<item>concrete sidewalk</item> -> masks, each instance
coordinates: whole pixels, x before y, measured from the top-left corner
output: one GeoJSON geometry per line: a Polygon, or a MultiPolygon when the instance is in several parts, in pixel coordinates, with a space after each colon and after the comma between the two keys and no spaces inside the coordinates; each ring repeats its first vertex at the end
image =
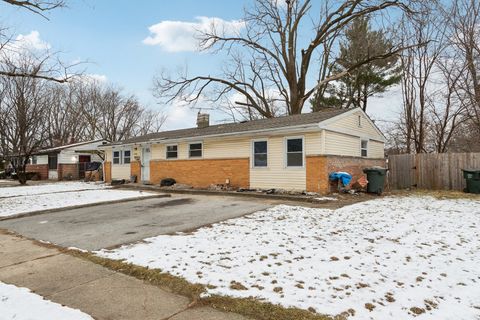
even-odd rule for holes
{"type": "Polygon", "coordinates": [[[171,293],[132,277],[112,271],[91,262],[62,253],[56,249],[41,246],[32,241],[11,235],[0,234],[0,281],[22,287],[26,287],[49,300],[74,308],[79,309],[97,319],[126,319],[185,320],[189,319],[204,320],[247,320],[240,315],[221,312],[208,307],[188,308],[190,301],[185,297],[171,293]]]}

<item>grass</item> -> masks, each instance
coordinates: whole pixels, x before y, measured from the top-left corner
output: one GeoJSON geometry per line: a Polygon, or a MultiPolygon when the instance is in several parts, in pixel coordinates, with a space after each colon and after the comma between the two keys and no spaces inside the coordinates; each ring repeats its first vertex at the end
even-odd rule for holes
{"type": "Polygon", "coordinates": [[[465,193],[465,192],[449,190],[438,190],[416,189],[409,190],[395,190],[390,194],[397,196],[431,196],[437,199],[461,199],[476,200],[480,200],[480,195],[478,194],[465,193]]]}
{"type": "Polygon", "coordinates": [[[315,313],[314,310],[305,310],[297,308],[286,308],[279,305],[261,301],[254,298],[235,298],[226,296],[214,295],[202,298],[201,294],[206,292],[208,287],[200,284],[193,284],[182,278],[163,272],[159,269],[150,269],[146,267],[139,266],[119,260],[114,260],[97,256],[91,253],[61,248],[50,244],[40,244],[46,246],[54,247],[63,252],[92,262],[114,271],[122,273],[160,287],[170,292],[186,296],[192,300],[191,307],[198,306],[208,306],[221,311],[237,313],[254,319],[263,320],[342,320],[347,318],[345,314],[332,317],[315,313]]]}

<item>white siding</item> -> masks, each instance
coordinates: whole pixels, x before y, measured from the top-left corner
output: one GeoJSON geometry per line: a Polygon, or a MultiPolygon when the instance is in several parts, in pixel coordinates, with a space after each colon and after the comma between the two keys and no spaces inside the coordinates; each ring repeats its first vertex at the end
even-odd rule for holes
{"type": "Polygon", "coordinates": [[[210,159],[233,158],[248,158],[250,155],[250,144],[251,138],[243,138],[239,139],[225,139],[205,140],[203,145],[204,151],[204,158],[210,159]]]}
{"type": "Polygon", "coordinates": [[[112,163],[111,171],[112,175],[112,179],[130,179],[130,164],[118,165],[113,165],[112,163]]]}
{"type": "Polygon", "coordinates": [[[353,156],[360,157],[360,144],[361,138],[353,136],[329,131],[326,131],[325,154],[334,155],[353,156]]]}
{"type": "Polygon", "coordinates": [[[88,153],[76,152],[70,149],[65,149],[67,150],[62,150],[58,155],[58,163],[61,164],[74,164],[78,163],[79,156],[90,156],[91,161],[96,161],[100,162],[104,161],[100,158],[100,156],[96,154],[88,153]]]}
{"type": "Polygon", "coordinates": [[[384,143],[371,140],[368,143],[368,158],[384,158],[385,154],[384,153],[384,143]]]}
{"type": "Polygon", "coordinates": [[[48,155],[37,155],[36,157],[37,161],[37,164],[40,165],[48,164],[48,155]]]}
{"type": "Polygon", "coordinates": [[[109,148],[105,149],[105,161],[108,162],[112,162],[113,157],[112,152],[112,148],[109,148]]]}
{"type": "Polygon", "coordinates": [[[340,119],[329,124],[327,127],[333,130],[335,129],[341,131],[348,131],[349,133],[357,135],[361,137],[368,137],[374,139],[383,140],[383,137],[369,121],[363,112],[359,111],[340,118],[340,119]],[[360,115],[360,127],[358,118],[360,115]]]}
{"type": "Polygon", "coordinates": [[[322,142],[321,133],[320,131],[318,132],[314,132],[305,134],[306,155],[318,155],[322,153],[322,142]]]}
{"type": "Polygon", "coordinates": [[[286,168],[285,163],[285,144],[284,142],[285,136],[280,136],[276,137],[271,137],[267,139],[268,143],[268,168],[251,168],[250,173],[250,188],[260,188],[262,189],[276,188],[302,191],[306,189],[306,177],[305,162],[303,168],[286,168]]]}

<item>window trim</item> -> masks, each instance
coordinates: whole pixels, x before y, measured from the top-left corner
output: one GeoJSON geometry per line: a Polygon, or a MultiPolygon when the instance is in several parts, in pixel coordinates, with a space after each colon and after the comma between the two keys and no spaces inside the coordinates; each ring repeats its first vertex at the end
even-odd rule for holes
{"type": "Polygon", "coordinates": [[[288,136],[284,137],[284,168],[287,169],[294,169],[292,170],[299,169],[305,169],[306,155],[305,148],[306,150],[305,136],[301,135],[302,136],[288,136]],[[295,139],[301,139],[302,141],[302,166],[288,166],[288,140],[292,140],[295,139]]]}
{"type": "Polygon", "coordinates": [[[124,151],[123,149],[121,153],[122,155],[122,164],[131,164],[132,158],[132,150],[130,149],[124,149],[124,151]],[[125,156],[125,152],[129,151],[127,152],[129,152],[129,156],[127,157],[125,156]],[[128,158],[128,163],[125,163],[125,158],[128,158]]]}
{"type": "Polygon", "coordinates": [[[179,158],[178,156],[179,150],[179,145],[177,144],[169,144],[165,145],[165,159],[168,160],[175,160],[179,158]],[[176,157],[170,157],[169,159],[168,154],[168,147],[173,147],[171,146],[175,146],[177,147],[176,152],[176,157]]]}
{"type": "Polygon", "coordinates": [[[360,138],[360,157],[364,158],[368,158],[368,151],[369,139],[366,139],[360,138]],[[362,143],[365,142],[366,142],[366,147],[364,148],[362,147],[362,143]],[[365,150],[365,157],[362,153],[363,150],[365,150]]]}
{"type": "Polygon", "coordinates": [[[112,165],[121,165],[122,163],[122,151],[120,150],[112,150],[112,165]],[[115,152],[118,152],[118,157],[115,157],[115,152]],[[115,159],[118,158],[118,163],[115,163],[115,159]]]}
{"type": "MultiPolygon", "coordinates": [[[[188,158],[191,159],[199,159],[203,158],[204,154],[204,148],[203,141],[195,141],[193,142],[189,142],[188,145],[188,158]],[[201,150],[200,148],[201,154],[200,156],[191,156],[191,145],[193,144],[200,144],[201,146],[201,150]]],[[[198,150],[197,148],[196,150],[198,150]]]]}
{"type": "Polygon", "coordinates": [[[269,168],[269,142],[267,138],[258,138],[260,139],[255,139],[251,140],[251,168],[254,169],[260,169],[260,170],[269,168]],[[266,142],[267,144],[267,153],[266,151],[267,159],[267,165],[265,166],[255,166],[255,142],[266,142]]]}

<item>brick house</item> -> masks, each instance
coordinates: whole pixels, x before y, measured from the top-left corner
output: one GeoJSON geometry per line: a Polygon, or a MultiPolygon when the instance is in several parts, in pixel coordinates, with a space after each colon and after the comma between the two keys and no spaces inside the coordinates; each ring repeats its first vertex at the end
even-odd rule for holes
{"type": "Polygon", "coordinates": [[[26,167],[26,172],[37,172],[42,180],[48,179],[53,180],[74,180],[83,179],[85,172],[85,163],[94,162],[103,162],[103,151],[98,147],[109,142],[105,140],[95,140],[75,143],[56,147],[42,150],[31,156],[30,163],[26,167]]]}
{"type": "Polygon", "coordinates": [[[214,125],[209,125],[209,118],[207,114],[199,114],[196,128],[182,129],[151,134],[101,146],[105,150],[104,175],[107,182],[113,179],[128,179],[135,174],[140,182],[156,184],[163,178],[174,178],[177,182],[200,188],[204,188],[214,184],[228,184],[234,187],[258,189],[268,189],[272,188],[289,190],[327,193],[331,190],[327,175],[333,171],[346,171],[352,174],[355,180],[361,176],[363,167],[378,165],[384,166],[384,136],[367,115],[360,108],[346,110],[330,109],[319,112],[243,122],[214,125]]]}

